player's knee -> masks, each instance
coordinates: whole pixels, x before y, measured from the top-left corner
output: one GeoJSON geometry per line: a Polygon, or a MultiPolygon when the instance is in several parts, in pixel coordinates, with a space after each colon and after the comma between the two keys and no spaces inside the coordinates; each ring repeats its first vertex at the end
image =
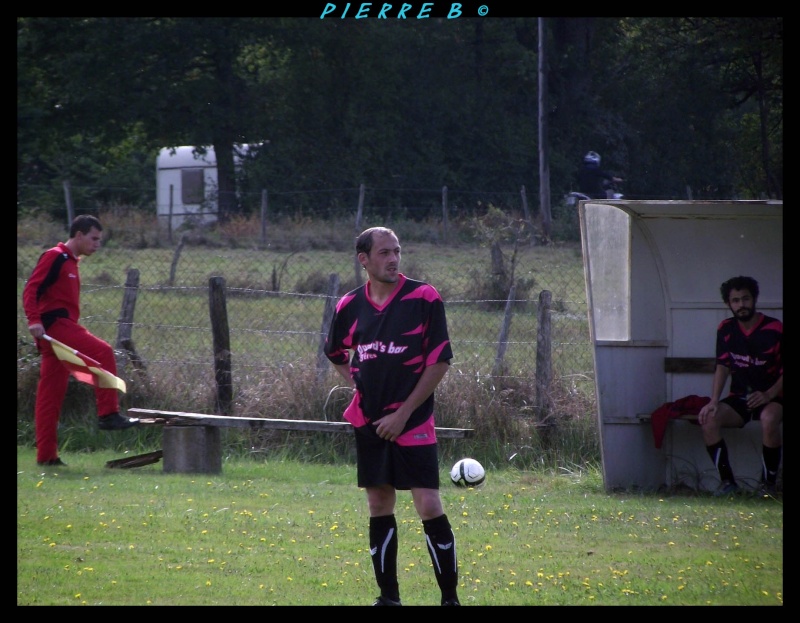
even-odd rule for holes
{"type": "Polygon", "coordinates": [[[762,427],[769,428],[777,428],[782,421],[782,405],[772,402],[765,406],[760,413],[760,419],[762,423],[762,427]]]}

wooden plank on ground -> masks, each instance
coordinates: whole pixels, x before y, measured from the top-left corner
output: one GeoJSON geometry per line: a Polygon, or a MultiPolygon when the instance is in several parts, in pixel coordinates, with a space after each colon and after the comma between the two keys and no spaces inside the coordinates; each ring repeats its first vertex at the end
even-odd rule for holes
{"type": "MultiPolygon", "coordinates": [[[[258,429],[285,430],[353,433],[352,425],[347,422],[315,420],[297,420],[227,416],[182,412],[167,411],[138,408],[129,408],[126,413],[131,417],[146,416],[166,419],[169,425],[185,425],[258,429]]],[[[475,429],[436,427],[437,438],[469,438],[473,436],[475,429]]]]}
{"type": "Polygon", "coordinates": [[[106,461],[106,468],[116,468],[125,469],[139,467],[149,465],[158,462],[163,456],[163,450],[157,450],[157,451],[106,461]]]}

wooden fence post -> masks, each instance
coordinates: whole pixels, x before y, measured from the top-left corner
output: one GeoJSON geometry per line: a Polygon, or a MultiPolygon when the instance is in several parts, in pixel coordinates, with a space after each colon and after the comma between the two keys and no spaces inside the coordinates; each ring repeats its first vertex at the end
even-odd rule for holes
{"type": "MultiPolygon", "coordinates": [[[[128,270],[123,299],[118,324],[118,331],[116,349],[124,352],[136,371],[143,374],[147,369],[143,362],[136,352],[132,338],[132,330],[134,322],[135,308],[138,292],[140,273],[138,269],[133,268],[128,270]]],[[[118,368],[123,369],[125,364],[124,360],[118,360],[118,368]]]]}
{"type": "Polygon", "coordinates": [[[229,323],[227,313],[225,279],[221,277],[212,277],[209,281],[209,306],[212,329],[215,377],[217,386],[217,392],[216,407],[221,415],[231,415],[232,401],[232,374],[229,323]]]}
{"type": "Polygon", "coordinates": [[[446,243],[448,236],[448,190],[447,186],[443,186],[442,193],[442,198],[443,222],[443,242],[446,243]]]}
{"type": "Polygon", "coordinates": [[[173,258],[170,269],[169,281],[169,285],[173,287],[175,280],[175,275],[180,256],[185,243],[186,235],[185,233],[181,238],[180,242],[175,251],[173,255],[173,258]]]}
{"type": "MultiPolygon", "coordinates": [[[[359,198],[358,207],[355,224],[355,235],[358,236],[361,232],[361,225],[365,193],[365,187],[363,183],[359,186],[359,198]]],[[[356,254],[354,254],[354,265],[355,281],[357,285],[361,285],[363,283],[362,268],[359,262],[356,254]]]]}
{"type": "Polygon", "coordinates": [[[520,191],[521,199],[525,221],[528,226],[530,233],[530,246],[535,246],[536,242],[536,237],[534,231],[534,224],[531,216],[527,199],[526,189],[525,185],[522,185],[520,191]]]}
{"type": "Polygon", "coordinates": [[[492,376],[497,377],[505,374],[504,358],[507,347],[508,339],[513,311],[513,306],[515,298],[515,284],[512,284],[508,295],[500,333],[498,337],[497,353],[493,369],[492,376]]]}
{"type": "Polygon", "coordinates": [[[174,186],[170,184],[169,191],[169,200],[168,223],[168,240],[171,244],[173,240],[172,234],[173,222],[173,208],[174,204],[173,200],[174,190],[174,186]]]}
{"type": "Polygon", "coordinates": [[[329,276],[327,295],[322,319],[320,337],[317,356],[317,380],[321,381],[327,370],[331,368],[331,365],[324,353],[324,348],[328,330],[332,318],[334,314],[339,286],[339,275],[332,272],[329,276]]]}
{"type": "Polygon", "coordinates": [[[65,200],[67,209],[67,230],[69,230],[72,222],[74,218],[74,209],[71,194],[70,182],[65,180],[63,183],[63,187],[65,196],[65,200]]]}
{"type": "Polygon", "coordinates": [[[555,422],[549,418],[552,407],[552,400],[550,395],[552,379],[552,341],[551,314],[552,296],[550,291],[543,290],[539,296],[536,365],[536,403],[538,418],[538,423],[542,426],[541,430],[544,443],[548,440],[550,432],[555,422]]]}
{"type": "Polygon", "coordinates": [[[263,246],[266,242],[267,236],[267,225],[268,203],[268,193],[267,189],[262,189],[261,212],[261,243],[263,246]]]}
{"type": "Polygon", "coordinates": [[[132,268],[128,270],[120,315],[118,321],[118,333],[116,347],[120,348],[123,342],[131,339],[134,318],[134,314],[140,275],[138,269],[132,268]]]}

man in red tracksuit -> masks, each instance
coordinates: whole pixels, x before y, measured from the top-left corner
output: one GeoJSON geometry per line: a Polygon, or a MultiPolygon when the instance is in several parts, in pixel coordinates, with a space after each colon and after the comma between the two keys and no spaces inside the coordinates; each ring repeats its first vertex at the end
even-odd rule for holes
{"type": "MultiPolygon", "coordinates": [[[[81,256],[90,256],[100,248],[103,227],[95,216],[79,215],[71,223],[68,242],[60,243],[41,255],[23,291],[23,304],[29,330],[42,357],[35,406],[35,430],[37,453],[37,463],[41,466],[65,466],[58,453],[57,431],[61,408],[66,394],[70,372],[56,356],[49,341],[41,338],[45,334],[94,359],[107,371],[116,376],[116,362],[114,352],[110,344],[95,336],[79,323],[81,285],[78,267],[81,256]]],[[[117,389],[106,389],[95,386],[96,405],[100,428],[104,430],[121,430],[137,425],[139,420],[120,416],[117,389]]]]}

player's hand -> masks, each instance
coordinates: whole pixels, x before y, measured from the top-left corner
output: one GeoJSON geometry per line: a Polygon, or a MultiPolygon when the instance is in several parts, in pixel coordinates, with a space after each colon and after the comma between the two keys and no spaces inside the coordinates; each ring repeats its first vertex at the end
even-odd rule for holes
{"type": "Polygon", "coordinates": [[[703,425],[712,418],[715,417],[717,410],[717,402],[710,402],[703,406],[698,415],[698,424],[703,425]]]}
{"type": "Polygon", "coordinates": [[[400,434],[402,433],[408,418],[402,415],[399,410],[383,417],[375,424],[376,430],[376,434],[382,439],[389,441],[396,441],[400,434]]]}
{"type": "Polygon", "coordinates": [[[765,392],[757,391],[752,391],[748,394],[746,402],[748,409],[752,410],[767,404],[769,402],[769,398],[765,392]]]}

